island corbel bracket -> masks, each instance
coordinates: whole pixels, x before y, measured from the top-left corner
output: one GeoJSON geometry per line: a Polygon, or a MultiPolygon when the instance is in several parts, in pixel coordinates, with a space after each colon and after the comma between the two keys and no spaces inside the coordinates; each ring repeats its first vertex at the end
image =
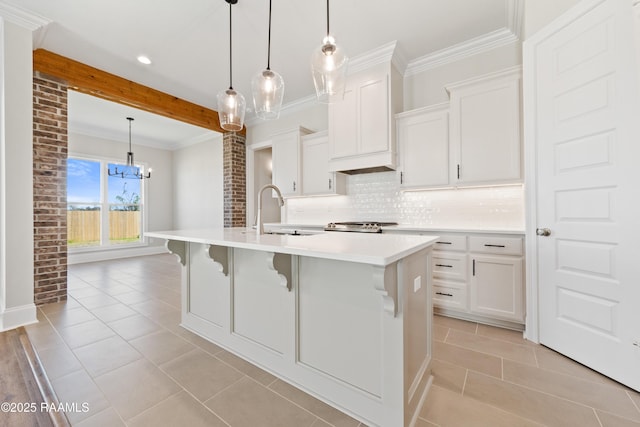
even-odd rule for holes
{"type": "Polygon", "coordinates": [[[376,291],[382,296],[383,302],[383,310],[392,317],[396,317],[398,310],[397,301],[398,295],[397,272],[397,264],[393,264],[385,267],[379,266],[372,266],[372,278],[376,291]]]}
{"type": "Polygon", "coordinates": [[[224,246],[208,245],[207,254],[210,259],[218,266],[220,272],[221,272],[226,276],[228,276],[229,269],[228,266],[229,265],[228,258],[228,248],[224,246]]]}
{"type": "Polygon", "coordinates": [[[280,279],[280,285],[284,287],[290,292],[292,288],[292,270],[291,255],[271,252],[267,252],[267,265],[270,270],[275,271],[278,275],[280,279]]]}
{"type": "Polygon", "coordinates": [[[177,256],[180,263],[184,266],[186,266],[186,246],[187,248],[186,242],[182,241],[174,240],[166,240],[165,246],[170,253],[177,256]]]}

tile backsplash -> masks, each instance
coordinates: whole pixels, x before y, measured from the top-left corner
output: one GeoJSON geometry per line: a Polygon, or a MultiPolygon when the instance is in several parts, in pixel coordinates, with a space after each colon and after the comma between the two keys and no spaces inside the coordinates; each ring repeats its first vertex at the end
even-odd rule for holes
{"type": "Polygon", "coordinates": [[[399,186],[396,171],[347,176],[347,195],[341,196],[313,197],[288,199],[285,208],[286,222],[292,224],[323,224],[333,221],[357,221],[368,220],[397,222],[402,225],[445,227],[491,228],[524,229],[525,218],[524,201],[524,190],[522,185],[444,190],[402,191],[399,186]]]}

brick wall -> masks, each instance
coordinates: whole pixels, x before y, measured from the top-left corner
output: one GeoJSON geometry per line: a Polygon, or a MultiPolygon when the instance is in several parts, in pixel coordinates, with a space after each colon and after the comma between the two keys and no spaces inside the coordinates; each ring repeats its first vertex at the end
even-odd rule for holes
{"type": "Polygon", "coordinates": [[[67,84],[51,77],[36,73],[33,80],[33,138],[34,210],[34,300],[37,305],[61,301],[67,299],[67,228],[66,205],[66,164],[68,144],[67,133],[67,84]]]}
{"type": "Polygon", "coordinates": [[[246,152],[245,137],[234,133],[225,133],[223,137],[224,198],[224,226],[229,227],[244,226],[246,223],[246,152]]]}

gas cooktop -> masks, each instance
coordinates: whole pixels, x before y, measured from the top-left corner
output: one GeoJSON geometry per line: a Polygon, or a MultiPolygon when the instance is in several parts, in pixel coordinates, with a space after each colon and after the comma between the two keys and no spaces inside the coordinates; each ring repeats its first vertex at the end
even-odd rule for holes
{"type": "Polygon", "coordinates": [[[387,222],[367,221],[364,222],[332,222],[327,225],[324,229],[326,231],[358,232],[375,233],[382,233],[382,226],[387,226],[398,225],[394,222],[387,222]]]}

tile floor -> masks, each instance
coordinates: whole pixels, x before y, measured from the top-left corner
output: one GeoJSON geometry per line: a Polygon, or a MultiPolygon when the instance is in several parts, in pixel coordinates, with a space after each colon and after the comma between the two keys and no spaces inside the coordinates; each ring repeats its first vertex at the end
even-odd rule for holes
{"type": "MultiPolygon", "coordinates": [[[[42,306],[39,310],[40,323],[28,327],[27,331],[61,402],[77,403],[78,410],[67,413],[71,423],[77,426],[176,426],[289,427],[363,426],[359,422],[286,384],[275,377],[180,327],[180,269],[175,257],[168,254],[104,262],[73,265],[69,268],[69,298],[68,302],[42,306]]],[[[523,340],[518,333],[468,322],[436,316],[434,320],[434,383],[416,426],[549,426],[640,427],[640,395],[546,348],[523,340]]]]}

